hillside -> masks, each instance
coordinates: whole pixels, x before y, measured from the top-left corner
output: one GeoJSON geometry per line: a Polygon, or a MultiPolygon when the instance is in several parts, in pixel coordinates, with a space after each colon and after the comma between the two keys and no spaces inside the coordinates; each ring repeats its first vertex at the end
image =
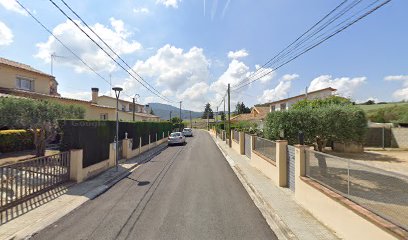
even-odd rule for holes
{"type": "MultiPolygon", "coordinates": [[[[157,103],[149,103],[149,105],[153,110],[154,114],[158,116],[162,119],[168,120],[169,119],[170,111],[172,111],[172,117],[179,116],[179,108],[167,104],[157,103]]],[[[182,118],[185,119],[189,119],[190,117],[190,111],[188,110],[182,109],[182,118]]],[[[197,112],[191,111],[191,117],[193,118],[197,118],[201,117],[203,113],[201,112],[197,112]]]]}
{"type": "Polygon", "coordinates": [[[363,105],[357,105],[357,106],[362,108],[366,113],[369,120],[373,122],[387,123],[391,122],[402,123],[408,123],[408,103],[389,103],[385,104],[381,104],[363,105]]]}

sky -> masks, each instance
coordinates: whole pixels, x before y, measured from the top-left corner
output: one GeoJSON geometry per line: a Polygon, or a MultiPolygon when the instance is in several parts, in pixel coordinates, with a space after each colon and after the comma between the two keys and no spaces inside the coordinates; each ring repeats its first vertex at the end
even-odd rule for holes
{"type": "MultiPolygon", "coordinates": [[[[185,109],[203,111],[205,103],[209,102],[215,110],[224,96],[228,82],[233,87],[273,57],[343,1],[311,0],[307,1],[291,0],[260,0],[254,1],[234,0],[119,0],[77,1],[65,0],[67,4],[139,75],[175,106],[181,101],[185,109]]],[[[408,4],[407,0],[393,0],[382,8],[310,51],[268,75],[239,90],[231,92],[231,103],[244,102],[247,107],[305,93],[306,88],[311,91],[327,87],[336,88],[339,95],[361,102],[372,99],[376,101],[395,101],[408,100],[408,4]]],[[[59,92],[62,96],[90,100],[92,87],[98,87],[101,94],[113,96],[109,83],[125,88],[121,97],[128,100],[138,93],[137,101],[144,104],[151,102],[169,103],[150,92],[116,64],[90,40],[48,0],[35,1],[21,0],[19,1],[67,46],[94,70],[98,75],[93,72],[67,50],[37,23],[13,0],[0,0],[0,56],[29,65],[47,73],[51,72],[51,54],[55,54],[52,72],[59,84],[59,92]]],[[[78,25],[85,28],[84,24],[67,9],[60,0],[53,1],[75,20],[78,25]]],[[[361,0],[362,7],[376,1],[361,0]]],[[[88,29],[87,34],[97,39],[88,29]]]]}

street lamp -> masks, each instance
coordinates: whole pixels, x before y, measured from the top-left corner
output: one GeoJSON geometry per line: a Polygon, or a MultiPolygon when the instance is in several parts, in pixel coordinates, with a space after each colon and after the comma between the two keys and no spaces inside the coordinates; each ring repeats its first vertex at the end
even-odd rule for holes
{"type": "Polygon", "coordinates": [[[140,97],[140,95],[139,94],[135,94],[133,98],[133,121],[135,121],[135,100],[136,96],[140,97]]]}
{"type": "Polygon", "coordinates": [[[118,147],[119,149],[118,138],[119,123],[118,114],[119,109],[118,106],[118,102],[120,94],[120,93],[123,89],[120,87],[114,87],[111,89],[115,91],[116,100],[116,144],[115,142],[116,150],[116,154],[115,158],[116,166],[116,171],[118,171],[118,162],[119,154],[118,147]]]}

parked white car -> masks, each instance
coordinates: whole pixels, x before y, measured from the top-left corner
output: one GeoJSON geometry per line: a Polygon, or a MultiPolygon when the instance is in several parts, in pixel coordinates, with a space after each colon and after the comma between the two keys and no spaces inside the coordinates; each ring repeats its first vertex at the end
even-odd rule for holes
{"type": "Polygon", "coordinates": [[[184,133],[182,134],[186,137],[193,137],[193,133],[191,128],[184,128],[182,133],[184,133]]]}
{"type": "Polygon", "coordinates": [[[179,144],[185,144],[186,140],[185,141],[185,137],[182,132],[174,132],[173,134],[172,132],[168,138],[168,143],[169,147],[170,145],[179,144]]]}

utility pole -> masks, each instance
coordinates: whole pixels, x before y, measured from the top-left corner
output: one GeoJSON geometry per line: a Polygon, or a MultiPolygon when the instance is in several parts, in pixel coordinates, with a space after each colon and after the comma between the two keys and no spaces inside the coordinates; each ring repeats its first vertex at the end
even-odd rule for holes
{"type": "Polygon", "coordinates": [[[179,102],[180,104],[179,112],[180,116],[179,114],[180,118],[179,131],[181,132],[182,131],[181,126],[182,121],[181,108],[182,101],[179,102]]]}
{"type": "Polygon", "coordinates": [[[207,130],[209,130],[209,112],[208,110],[207,117],[207,130]]]}
{"type": "Polygon", "coordinates": [[[191,109],[190,112],[190,128],[192,128],[192,120],[191,109]]]}
{"type": "MultiPolygon", "coordinates": [[[[223,110],[224,116],[223,125],[223,129],[225,132],[226,134],[226,127],[225,123],[226,125],[225,119],[226,121],[225,107],[225,95],[224,97],[224,101],[223,99],[224,105],[224,109],[223,110]]],[[[226,138],[225,136],[225,138],[224,141],[226,138]]]]}
{"type": "Polygon", "coordinates": [[[170,115],[169,120],[171,123],[171,118],[172,112],[171,110],[169,113],[170,115]]]}
{"type": "Polygon", "coordinates": [[[228,125],[229,141],[229,146],[231,149],[232,145],[232,142],[230,126],[231,126],[230,119],[230,84],[228,84],[228,125]]]}
{"type": "Polygon", "coordinates": [[[215,122],[217,125],[218,121],[218,105],[217,108],[215,119],[215,122]]]}

